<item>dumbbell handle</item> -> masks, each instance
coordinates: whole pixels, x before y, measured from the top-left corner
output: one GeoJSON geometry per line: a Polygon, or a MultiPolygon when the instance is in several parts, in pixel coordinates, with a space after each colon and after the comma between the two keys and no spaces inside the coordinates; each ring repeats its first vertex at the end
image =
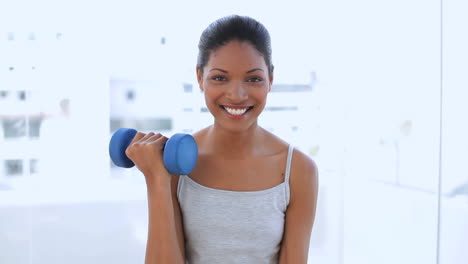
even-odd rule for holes
{"type": "MultiPolygon", "coordinates": [[[[193,137],[188,134],[177,133],[172,136],[165,144],[163,148],[163,161],[166,168],[171,174],[185,175],[190,173],[193,169],[195,167],[198,155],[198,150],[197,145],[193,137]]],[[[127,128],[119,128],[112,136],[109,145],[109,152],[111,159],[116,166],[127,168],[132,168],[135,164],[127,156],[125,152],[137,132],[135,129],[127,128]]]]}

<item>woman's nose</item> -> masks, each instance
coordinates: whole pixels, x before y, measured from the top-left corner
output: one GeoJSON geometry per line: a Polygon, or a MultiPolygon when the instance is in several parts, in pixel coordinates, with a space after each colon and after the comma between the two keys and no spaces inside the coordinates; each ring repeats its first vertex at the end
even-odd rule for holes
{"type": "Polygon", "coordinates": [[[233,83],[229,88],[228,93],[227,93],[229,98],[234,101],[241,101],[247,98],[248,96],[246,89],[246,87],[244,87],[243,83],[239,82],[235,82],[237,83],[233,83]]]}

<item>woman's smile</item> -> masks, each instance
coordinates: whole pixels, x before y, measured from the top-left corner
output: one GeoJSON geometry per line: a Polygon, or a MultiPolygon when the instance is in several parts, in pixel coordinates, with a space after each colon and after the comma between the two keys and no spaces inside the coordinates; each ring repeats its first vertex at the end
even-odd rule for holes
{"type": "Polygon", "coordinates": [[[245,117],[249,111],[253,109],[255,107],[251,106],[234,106],[220,105],[220,106],[224,111],[227,115],[229,117],[235,119],[241,119],[245,117]]]}

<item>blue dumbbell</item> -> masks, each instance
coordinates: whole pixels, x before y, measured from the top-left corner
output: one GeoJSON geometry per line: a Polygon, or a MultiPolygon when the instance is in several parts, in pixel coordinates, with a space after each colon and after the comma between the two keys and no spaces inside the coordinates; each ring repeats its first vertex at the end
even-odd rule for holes
{"type": "MultiPolygon", "coordinates": [[[[198,153],[198,147],[193,137],[188,134],[177,133],[168,139],[164,146],[163,153],[163,161],[166,168],[171,174],[182,175],[189,174],[194,168],[196,164],[198,153]]],[[[131,168],[135,165],[127,156],[125,152],[130,143],[133,139],[137,132],[135,129],[125,128],[119,128],[112,136],[109,146],[109,152],[111,159],[116,166],[127,168],[131,168]]]]}

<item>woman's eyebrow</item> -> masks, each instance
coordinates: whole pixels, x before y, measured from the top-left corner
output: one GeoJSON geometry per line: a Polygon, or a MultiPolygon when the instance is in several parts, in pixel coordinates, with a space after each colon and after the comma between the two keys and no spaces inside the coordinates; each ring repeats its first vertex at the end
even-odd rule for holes
{"type": "Polygon", "coordinates": [[[250,73],[258,70],[263,71],[263,69],[257,68],[250,70],[245,73],[250,73]]]}
{"type": "Polygon", "coordinates": [[[210,72],[216,70],[226,73],[228,73],[228,71],[221,69],[218,68],[214,68],[210,70],[210,72]]]}
{"type": "MultiPolygon", "coordinates": [[[[216,70],[226,73],[228,73],[228,71],[222,69],[216,68],[214,68],[210,70],[210,72],[216,70]]],[[[264,70],[259,68],[255,68],[253,69],[248,71],[245,73],[250,73],[258,70],[262,71],[264,70]]]]}

